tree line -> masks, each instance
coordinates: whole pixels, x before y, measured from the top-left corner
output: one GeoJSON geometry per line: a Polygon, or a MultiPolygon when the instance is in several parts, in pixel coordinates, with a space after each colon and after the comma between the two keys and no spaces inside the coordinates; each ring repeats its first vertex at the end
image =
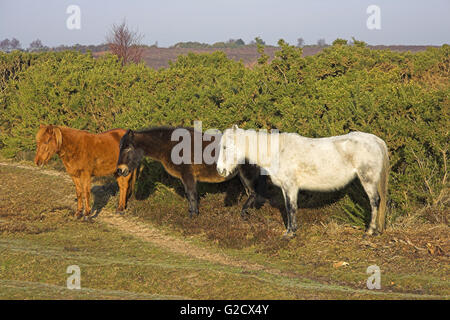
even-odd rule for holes
{"type": "MultiPolygon", "coordinates": [[[[114,53],[118,54],[127,60],[127,54],[134,57],[130,59],[137,62],[142,55],[142,50],[139,50],[139,47],[144,48],[149,46],[142,43],[143,35],[138,32],[131,29],[124,20],[121,24],[113,24],[106,37],[106,42],[99,45],[87,45],[75,44],[70,46],[64,45],[53,47],[47,46],[39,39],[35,39],[29,44],[28,48],[24,48],[19,40],[14,37],[10,39],[6,38],[0,41],[0,51],[9,52],[16,50],[31,52],[50,51],[55,51],[76,50],[84,53],[88,51],[95,52],[110,50],[114,53]],[[124,47],[129,49],[124,51],[124,47]]],[[[211,44],[192,41],[183,42],[179,42],[169,47],[171,48],[191,48],[195,49],[206,48],[236,48],[248,46],[253,47],[260,45],[266,45],[265,41],[259,37],[255,37],[255,39],[247,43],[242,39],[230,39],[226,41],[222,41],[211,44]]],[[[314,46],[324,47],[328,46],[324,38],[320,38],[314,46]]],[[[297,47],[302,47],[307,46],[303,38],[297,38],[297,47]]],[[[157,40],[156,42],[150,47],[157,47],[157,40]]]]}

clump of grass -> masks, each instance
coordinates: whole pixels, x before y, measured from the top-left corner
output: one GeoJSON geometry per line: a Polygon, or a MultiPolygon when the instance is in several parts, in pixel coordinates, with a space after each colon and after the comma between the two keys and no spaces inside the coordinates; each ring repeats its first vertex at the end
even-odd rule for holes
{"type": "Polygon", "coordinates": [[[365,208],[360,205],[349,200],[348,200],[341,206],[341,210],[334,214],[332,218],[337,221],[343,223],[348,224],[362,228],[364,228],[368,225],[370,217],[370,212],[367,212],[365,208]]]}
{"type": "Polygon", "coordinates": [[[429,207],[424,210],[422,216],[429,222],[437,224],[444,224],[448,225],[449,223],[450,210],[447,208],[443,208],[429,207]]]}

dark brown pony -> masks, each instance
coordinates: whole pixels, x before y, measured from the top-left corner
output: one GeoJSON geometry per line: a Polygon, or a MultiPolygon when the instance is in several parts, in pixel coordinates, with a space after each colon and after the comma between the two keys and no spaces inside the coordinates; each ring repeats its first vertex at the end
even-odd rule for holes
{"type": "MultiPolygon", "coordinates": [[[[41,124],[38,132],[36,136],[37,150],[34,162],[38,166],[46,164],[55,153],[59,155],[68,173],[75,184],[77,197],[77,209],[76,216],[81,219],[83,208],[83,199],[84,201],[84,216],[86,220],[92,211],[89,203],[91,186],[91,176],[104,176],[114,174],[119,155],[119,142],[121,138],[127,131],[123,129],[116,129],[97,134],[93,134],[86,131],[63,127],[41,124]]],[[[126,207],[127,200],[133,189],[136,177],[136,170],[134,170],[131,175],[117,177],[120,193],[118,212],[123,211],[126,207]]]]}
{"type": "MultiPolygon", "coordinates": [[[[258,205],[257,197],[262,194],[265,187],[265,177],[260,175],[260,168],[247,164],[239,165],[237,171],[233,174],[225,178],[218,174],[216,167],[216,163],[218,154],[215,155],[214,163],[208,164],[203,161],[199,164],[195,164],[194,157],[194,152],[191,152],[191,160],[189,164],[185,163],[175,164],[172,159],[172,150],[180,141],[172,141],[172,133],[177,129],[185,129],[190,136],[191,146],[191,150],[194,150],[194,128],[155,127],[145,130],[135,132],[130,130],[123,136],[120,142],[120,151],[116,174],[120,176],[127,176],[136,169],[143,157],[146,156],[161,163],[169,174],[181,180],[184,186],[187,198],[189,202],[189,210],[190,216],[198,214],[198,205],[197,182],[219,183],[230,179],[238,174],[249,197],[242,209],[241,215],[245,217],[247,208],[258,205]]],[[[202,143],[200,152],[203,153],[210,144],[215,141],[215,136],[200,132],[202,143]]]]}

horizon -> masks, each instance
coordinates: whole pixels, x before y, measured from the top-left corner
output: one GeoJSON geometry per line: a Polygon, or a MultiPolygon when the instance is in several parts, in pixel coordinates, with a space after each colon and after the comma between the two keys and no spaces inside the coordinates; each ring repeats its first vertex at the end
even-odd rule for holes
{"type": "Polygon", "coordinates": [[[231,0],[226,3],[214,3],[204,0],[196,0],[186,3],[181,0],[171,0],[161,3],[133,0],[127,3],[103,0],[92,2],[87,0],[69,1],[48,0],[41,2],[35,2],[31,0],[19,0],[15,1],[3,1],[0,5],[0,40],[16,38],[21,42],[23,48],[27,48],[32,41],[40,39],[45,46],[100,45],[105,43],[107,35],[112,25],[120,23],[125,19],[130,29],[136,30],[144,36],[141,44],[150,46],[157,43],[159,48],[167,48],[181,42],[197,42],[211,44],[218,42],[225,42],[231,39],[243,39],[247,45],[258,36],[268,45],[275,46],[280,38],[295,46],[298,38],[303,38],[306,45],[315,45],[319,39],[324,39],[328,45],[337,38],[349,40],[353,37],[370,45],[440,46],[449,42],[450,22],[446,17],[450,9],[450,1],[442,0],[432,0],[427,2],[399,0],[394,2],[386,0],[372,1],[360,0],[350,0],[337,4],[331,0],[311,1],[302,1],[286,0],[281,4],[272,0],[251,0],[241,3],[235,0],[231,0]],[[380,29],[368,29],[367,22],[372,13],[367,13],[368,7],[374,3],[380,8],[380,29]],[[74,12],[67,9],[72,5],[77,5],[80,11],[80,28],[68,29],[68,21],[74,12]]]}

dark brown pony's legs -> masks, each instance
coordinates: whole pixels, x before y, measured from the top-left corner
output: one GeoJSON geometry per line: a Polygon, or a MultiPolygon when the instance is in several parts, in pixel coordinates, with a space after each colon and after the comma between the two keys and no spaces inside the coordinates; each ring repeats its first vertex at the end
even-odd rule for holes
{"type": "MultiPolygon", "coordinates": [[[[244,204],[241,213],[241,217],[245,219],[248,216],[247,209],[255,207],[258,205],[258,191],[261,195],[265,191],[265,178],[261,176],[258,168],[245,165],[238,167],[239,173],[239,177],[246,191],[248,198],[244,204]]],[[[263,197],[261,196],[261,203],[265,202],[264,201],[263,197]]]]}
{"type": "Polygon", "coordinates": [[[253,186],[253,181],[247,178],[245,174],[244,170],[242,166],[238,167],[239,172],[239,176],[240,180],[244,187],[247,194],[248,198],[244,204],[241,211],[241,217],[245,219],[246,217],[247,219],[248,212],[247,214],[247,209],[254,206],[256,198],[256,194],[255,190],[253,186]]]}
{"type": "Polygon", "coordinates": [[[127,196],[126,200],[128,201],[129,198],[134,195],[134,190],[135,186],[138,176],[140,168],[138,168],[133,171],[131,179],[130,178],[128,189],[127,196]]]}
{"type": "Polygon", "coordinates": [[[189,204],[189,212],[191,218],[194,215],[198,215],[199,211],[198,210],[198,195],[197,191],[195,178],[190,173],[186,173],[185,175],[184,173],[181,179],[185,188],[186,197],[187,197],[189,204]]]}

